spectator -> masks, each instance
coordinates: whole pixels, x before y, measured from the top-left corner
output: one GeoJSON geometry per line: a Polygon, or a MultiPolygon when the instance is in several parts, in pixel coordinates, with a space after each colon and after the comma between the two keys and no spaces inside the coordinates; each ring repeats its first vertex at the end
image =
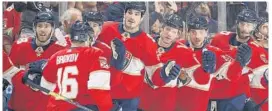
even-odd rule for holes
{"type": "Polygon", "coordinates": [[[75,8],[68,8],[70,9],[66,10],[60,18],[61,23],[62,25],[61,27],[56,29],[55,32],[55,36],[60,42],[64,43],[66,42],[65,37],[69,37],[70,31],[70,27],[71,29],[72,24],[79,20],[80,21],[82,21],[82,12],[79,10],[75,8]]]}
{"type": "Polygon", "coordinates": [[[161,14],[162,16],[164,14],[165,10],[163,3],[164,2],[159,2],[155,1],[154,3],[155,7],[155,11],[161,14]]]}
{"type": "Polygon", "coordinates": [[[70,28],[73,23],[75,23],[75,21],[80,20],[78,21],[82,21],[82,12],[79,10],[75,8],[71,8],[67,10],[63,13],[63,14],[60,19],[63,27],[63,30],[65,34],[69,34],[70,32],[70,28]]]}
{"type": "Polygon", "coordinates": [[[26,3],[22,2],[13,2],[10,6],[5,9],[3,14],[4,26],[4,33],[5,33],[12,37],[12,41],[14,41],[18,36],[20,30],[21,22],[21,12],[25,10],[26,8],[26,3]]]}
{"type": "Polygon", "coordinates": [[[209,24],[208,25],[209,33],[214,33],[218,32],[218,23],[217,21],[212,19],[211,12],[209,7],[207,3],[201,3],[196,7],[195,11],[197,15],[200,15],[205,17],[209,24]]]}
{"type": "Polygon", "coordinates": [[[163,14],[171,15],[169,14],[173,14],[177,12],[177,6],[175,2],[173,1],[169,2],[166,2],[165,5],[165,13],[163,14]]]}
{"type": "Polygon", "coordinates": [[[84,11],[97,11],[97,2],[93,2],[95,1],[91,2],[82,2],[84,11]]]}

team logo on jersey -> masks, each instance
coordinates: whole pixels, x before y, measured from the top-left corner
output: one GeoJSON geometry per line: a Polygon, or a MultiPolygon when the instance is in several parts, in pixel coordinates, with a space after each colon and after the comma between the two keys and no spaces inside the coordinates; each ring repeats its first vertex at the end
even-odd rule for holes
{"type": "Polygon", "coordinates": [[[37,47],[35,51],[37,56],[40,57],[41,55],[44,51],[42,47],[37,47]]]}
{"type": "Polygon", "coordinates": [[[161,56],[164,52],[165,54],[165,49],[163,47],[159,47],[156,52],[158,60],[159,58],[159,61],[161,56]]]}
{"type": "Polygon", "coordinates": [[[122,36],[122,40],[125,41],[129,38],[130,38],[130,34],[127,32],[125,32],[121,34],[122,36]]]}
{"type": "Polygon", "coordinates": [[[183,80],[183,85],[186,85],[190,83],[192,79],[192,78],[189,77],[188,73],[184,70],[183,69],[180,71],[180,75],[179,78],[182,82],[183,80]]]}
{"type": "Polygon", "coordinates": [[[261,54],[260,57],[260,58],[264,63],[268,63],[268,59],[267,61],[265,54],[261,54]]]}
{"type": "Polygon", "coordinates": [[[107,64],[107,59],[104,57],[99,57],[100,65],[101,69],[102,68],[108,69],[109,67],[108,62],[107,64]]]}

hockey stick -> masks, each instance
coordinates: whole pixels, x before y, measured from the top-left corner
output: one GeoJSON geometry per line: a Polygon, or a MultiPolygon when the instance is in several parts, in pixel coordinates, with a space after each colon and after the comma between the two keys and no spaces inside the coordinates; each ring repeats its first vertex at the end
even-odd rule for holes
{"type": "Polygon", "coordinates": [[[43,92],[49,95],[59,99],[65,101],[78,107],[79,108],[83,109],[87,111],[94,111],[80,104],[79,103],[72,100],[56,93],[45,88],[38,85],[34,83],[30,80],[26,80],[26,84],[27,84],[31,87],[38,89],[43,92]]]}
{"type": "Polygon", "coordinates": [[[261,107],[264,103],[268,102],[268,98],[267,98],[265,99],[261,102],[261,103],[257,105],[257,107],[261,107]]]}

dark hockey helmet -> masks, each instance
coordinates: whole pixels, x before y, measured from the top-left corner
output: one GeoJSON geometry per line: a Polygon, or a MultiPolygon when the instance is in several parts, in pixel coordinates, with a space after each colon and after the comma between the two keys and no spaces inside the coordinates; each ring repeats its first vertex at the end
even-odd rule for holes
{"type": "Polygon", "coordinates": [[[198,17],[194,17],[190,19],[187,25],[188,25],[188,29],[190,30],[191,29],[208,29],[208,22],[205,17],[201,16],[196,16],[198,17]]]}
{"type": "MultiPolygon", "coordinates": [[[[257,20],[257,25],[253,33],[253,37],[257,38],[255,39],[258,40],[260,39],[254,34],[258,33],[263,35],[259,30],[260,26],[261,26],[266,23],[268,23],[268,19],[264,17],[259,17],[257,20]]],[[[264,38],[267,39],[268,39],[268,37],[264,38]]]]}
{"type": "Polygon", "coordinates": [[[168,26],[179,29],[179,28],[183,28],[183,23],[181,22],[183,22],[182,18],[175,14],[173,14],[169,15],[169,16],[165,18],[164,25],[167,26],[168,26]]]}
{"type": "Polygon", "coordinates": [[[257,23],[256,30],[258,30],[258,28],[262,25],[266,23],[268,23],[268,19],[264,17],[260,17],[257,19],[257,23]]]}
{"type": "Polygon", "coordinates": [[[126,2],[125,11],[126,13],[128,9],[132,9],[140,11],[142,16],[143,16],[146,11],[146,6],[145,2],[128,2],[127,4],[126,2]]]}
{"type": "Polygon", "coordinates": [[[257,20],[257,16],[255,11],[249,9],[245,9],[241,11],[237,16],[237,22],[243,21],[244,22],[255,23],[257,20]]]}
{"type": "Polygon", "coordinates": [[[83,21],[85,22],[89,22],[90,21],[98,23],[100,25],[102,25],[104,21],[103,16],[100,12],[88,11],[90,12],[83,12],[82,16],[83,14],[83,21]]]}
{"type": "Polygon", "coordinates": [[[74,41],[84,42],[93,37],[93,33],[94,33],[92,28],[85,22],[76,21],[73,25],[72,23],[70,35],[71,35],[71,40],[74,41]]]}
{"type": "Polygon", "coordinates": [[[41,12],[39,12],[35,17],[34,22],[34,26],[38,25],[37,24],[37,23],[42,22],[46,22],[50,23],[53,27],[55,26],[54,21],[55,18],[54,17],[52,13],[51,12],[43,11],[41,12]]]}

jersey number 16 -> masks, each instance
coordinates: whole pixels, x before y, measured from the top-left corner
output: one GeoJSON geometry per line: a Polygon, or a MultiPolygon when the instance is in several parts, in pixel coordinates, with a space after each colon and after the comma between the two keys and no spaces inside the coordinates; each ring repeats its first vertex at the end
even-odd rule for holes
{"type": "Polygon", "coordinates": [[[76,79],[74,78],[68,78],[69,73],[71,75],[78,75],[78,70],[77,66],[67,66],[63,68],[59,68],[57,73],[58,79],[57,79],[59,91],[59,94],[68,98],[72,99],[76,98],[76,97],[78,93],[78,83],[76,79]],[[69,88],[71,90],[68,90],[68,86],[69,88]]]}

